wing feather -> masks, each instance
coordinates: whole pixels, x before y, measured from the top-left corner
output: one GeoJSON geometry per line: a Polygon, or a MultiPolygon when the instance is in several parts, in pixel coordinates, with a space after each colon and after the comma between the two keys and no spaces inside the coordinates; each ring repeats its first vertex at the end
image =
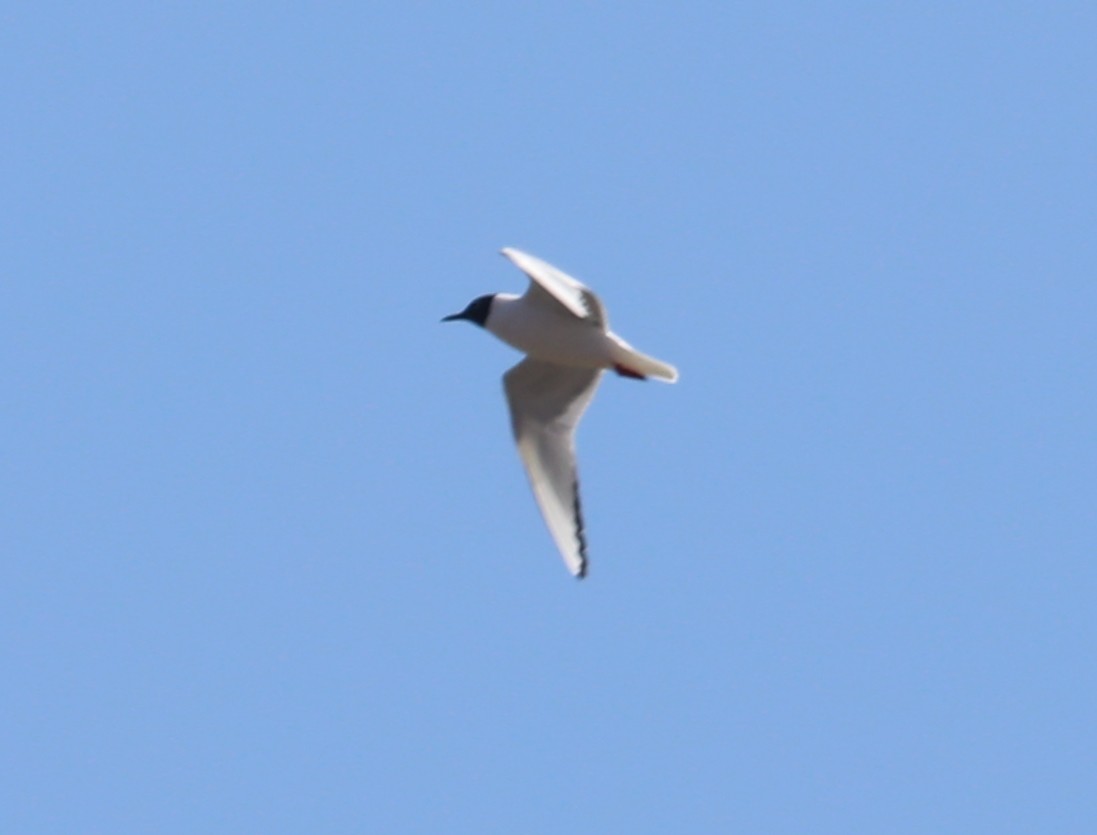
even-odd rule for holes
{"type": "Polygon", "coordinates": [[[604,330],[608,328],[608,320],[604,307],[596,294],[583,284],[547,262],[513,248],[504,248],[500,252],[526,274],[531,281],[526,297],[558,306],[580,319],[588,320],[604,330]]]}
{"type": "Polygon", "coordinates": [[[602,370],[569,367],[527,358],[509,370],[503,377],[515,440],[533,492],[548,528],[570,571],[577,577],[585,577],[587,566],[586,543],[580,504],[574,440],[575,429],[596,390],[602,370]]]}

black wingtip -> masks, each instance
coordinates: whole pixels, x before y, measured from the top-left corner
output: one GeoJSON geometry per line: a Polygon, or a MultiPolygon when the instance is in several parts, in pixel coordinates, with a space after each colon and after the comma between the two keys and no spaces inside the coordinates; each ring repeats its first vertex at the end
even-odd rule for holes
{"type": "Polygon", "coordinates": [[[573,481],[573,492],[574,498],[573,507],[576,524],[576,534],[579,550],[580,561],[579,568],[575,575],[577,579],[581,580],[586,577],[588,565],[584,522],[580,503],[578,479],[576,477],[573,481]]]}

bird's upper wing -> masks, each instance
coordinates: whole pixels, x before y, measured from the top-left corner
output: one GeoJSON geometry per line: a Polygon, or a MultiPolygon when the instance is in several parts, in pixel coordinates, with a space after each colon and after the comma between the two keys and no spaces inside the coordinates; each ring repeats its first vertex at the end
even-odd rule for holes
{"type": "Polygon", "coordinates": [[[597,387],[602,370],[569,367],[527,358],[509,370],[503,378],[515,439],[534,494],[546,523],[570,571],[577,577],[585,576],[587,564],[586,546],[580,504],[574,442],[574,432],[597,387]]]}
{"type": "Polygon", "coordinates": [[[600,299],[585,285],[545,261],[513,248],[504,248],[500,252],[530,277],[530,285],[526,295],[529,299],[557,305],[578,318],[588,320],[604,330],[608,328],[608,319],[600,299]]]}

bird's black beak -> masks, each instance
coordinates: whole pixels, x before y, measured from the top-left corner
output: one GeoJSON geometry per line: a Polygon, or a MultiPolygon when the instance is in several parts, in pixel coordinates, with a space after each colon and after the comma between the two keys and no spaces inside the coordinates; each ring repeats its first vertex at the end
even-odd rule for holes
{"type": "Polygon", "coordinates": [[[468,321],[478,325],[484,327],[489,314],[493,296],[481,296],[471,302],[460,312],[445,317],[440,321],[444,322],[460,320],[468,321]]]}

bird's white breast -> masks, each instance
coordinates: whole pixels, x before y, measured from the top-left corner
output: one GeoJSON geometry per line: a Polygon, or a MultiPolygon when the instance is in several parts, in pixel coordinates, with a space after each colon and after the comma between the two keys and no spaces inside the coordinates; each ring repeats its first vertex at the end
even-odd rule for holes
{"type": "Polygon", "coordinates": [[[595,324],[578,318],[567,312],[538,304],[529,304],[526,298],[505,294],[497,294],[493,300],[489,317],[485,325],[487,330],[504,342],[531,357],[564,365],[598,368],[612,365],[613,361],[606,333],[595,324]]]}

